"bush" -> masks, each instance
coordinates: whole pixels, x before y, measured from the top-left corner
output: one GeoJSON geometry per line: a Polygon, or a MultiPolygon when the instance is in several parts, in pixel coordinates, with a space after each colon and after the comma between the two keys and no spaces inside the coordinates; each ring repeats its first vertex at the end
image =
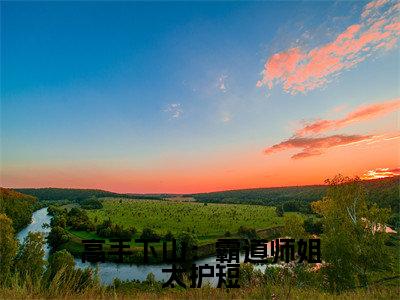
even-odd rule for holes
{"type": "Polygon", "coordinates": [[[62,227],[56,226],[54,228],[53,226],[48,236],[47,237],[47,241],[53,251],[55,251],[63,244],[69,241],[69,239],[70,239],[68,234],[62,227]]]}
{"type": "Polygon", "coordinates": [[[183,232],[178,235],[177,240],[177,252],[178,256],[182,257],[185,253],[188,260],[193,259],[194,255],[192,249],[198,246],[198,239],[196,235],[193,233],[187,232],[183,232]]]}
{"type": "Polygon", "coordinates": [[[140,237],[142,239],[160,239],[160,236],[154,231],[152,230],[154,229],[148,228],[144,228],[142,231],[142,233],[140,237]]]}
{"type": "Polygon", "coordinates": [[[174,235],[170,232],[172,231],[168,231],[164,236],[163,240],[164,239],[166,241],[172,241],[174,239],[174,235]]]}
{"type": "Polygon", "coordinates": [[[249,239],[257,239],[258,237],[258,235],[255,229],[250,227],[240,226],[238,230],[238,233],[241,237],[249,239]]]}
{"type": "Polygon", "coordinates": [[[63,249],[64,250],[58,251],[56,252],[49,257],[48,264],[47,275],[49,278],[53,278],[59,270],[64,269],[65,272],[69,274],[70,273],[74,270],[75,265],[74,258],[67,250],[63,249]]]}
{"type": "Polygon", "coordinates": [[[117,238],[125,238],[130,239],[136,233],[136,229],[133,227],[127,228],[129,229],[124,229],[123,226],[117,225],[118,224],[114,224],[109,220],[104,220],[103,223],[97,226],[96,231],[97,235],[101,237],[108,238],[112,237],[117,238]]]}
{"type": "Polygon", "coordinates": [[[43,249],[45,244],[44,235],[38,232],[29,232],[27,237],[25,238],[24,242],[21,246],[15,259],[15,268],[18,272],[21,278],[25,280],[29,278],[35,281],[41,278],[43,274],[45,266],[44,254],[45,254],[43,249]]]}
{"type": "Polygon", "coordinates": [[[67,223],[67,218],[62,214],[58,214],[54,216],[53,216],[50,223],[51,227],[53,227],[57,226],[63,228],[65,228],[67,223]]]}
{"type": "Polygon", "coordinates": [[[392,214],[388,220],[388,225],[389,225],[397,229],[400,228],[400,213],[396,213],[392,214]]]}
{"type": "Polygon", "coordinates": [[[284,213],[283,207],[280,205],[276,207],[276,215],[279,217],[283,217],[284,213]]]}
{"type": "Polygon", "coordinates": [[[254,270],[254,266],[252,264],[248,263],[244,263],[240,265],[239,276],[239,284],[241,287],[246,286],[248,286],[251,282],[253,275],[254,270]]]}
{"type": "Polygon", "coordinates": [[[67,217],[68,217],[67,221],[67,225],[70,226],[73,230],[88,231],[93,231],[95,230],[95,226],[88,216],[85,210],[73,207],[68,213],[67,217]]]}
{"type": "Polygon", "coordinates": [[[322,233],[322,221],[318,219],[315,220],[315,219],[311,217],[304,220],[304,228],[307,233],[318,234],[318,235],[322,233]]]}
{"type": "Polygon", "coordinates": [[[94,197],[93,197],[84,201],[81,205],[82,208],[85,209],[99,209],[103,208],[103,205],[101,201],[94,197]]]}

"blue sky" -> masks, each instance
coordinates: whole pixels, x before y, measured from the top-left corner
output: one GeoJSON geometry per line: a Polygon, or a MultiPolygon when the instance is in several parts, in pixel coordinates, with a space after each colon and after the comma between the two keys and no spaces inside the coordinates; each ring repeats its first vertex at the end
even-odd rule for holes
{"type": "MultiPolygon", "coordinates": [[[[274,54],[297,46],[305,51],[331,42],[351,25],[358,22],[367,2],[328,2],[202,2],[195,3],[173,2],[154,3],[116,2],[1,2],[1,71],[2,181],[7,185],[41,186],[77,184],[90,176],[74,180],[74,171],[68,171],[56,181],[48,180],[59,170],[97,169],[114,175],[123,170],[124,174],[148,174],[144,188],[136,181],[121,186],[105,179],[98,186],[88,179],[86,185],[116,190],[152,192],[169,187],[167,181],[169,172],[204,173],[204,177],[186,175],[170,184],[175,192],[180,190],[176,182],[202,180],[207,175],[198,162],[221,163],[215,170],[223,177],[227,167],[234,169],[240,155],[254,153],[257,160],[251,160],[249,170],[258,169],[249,178],[259,176],[258,158],[267,170],[279,168],[278,160],[268,164],[269,157],[260,156],[264,148],[288,138],[301,120],[329,117],[329,112],[335,107],[346,105],[350,111],[360,105],[379,102],[398,97],[398,50],[375,52],[364,61],[342,72],[327,84],[304,93],[291,94],[279,87],[270,90],[255,85],[263,78],[264,63],[274,54]],[[28,166],[43,182],[33,181],[22,173],[28,166]],[[166,182],[163,187],[151,181],[166,182]]],[[[209,189],[242,187],[240,177],[231,177],[231,181],[205,186],[209,189]]],[[[377,123],[372,127],[361,125],[361,130],[376,131],[377,126],[393,132],[395,125],[377,123]]],[[[280,184],[276,182],[246,180],[252,186],[280,184]]],[[[359,127],[347,129],[349,134],[359,127]]]]}

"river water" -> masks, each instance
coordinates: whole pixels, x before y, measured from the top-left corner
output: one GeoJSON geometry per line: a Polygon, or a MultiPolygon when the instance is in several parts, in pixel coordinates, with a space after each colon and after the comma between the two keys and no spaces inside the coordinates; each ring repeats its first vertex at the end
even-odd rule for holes
{"type": "MultiPolygon", "coordinates": [[[[160,281],[162,280],[166,281],[170,277],[170,273],[163,273],[162,268],[171,268],[171,265],[167,264],[147,265],[123,264],[124,263],[119,264],[108,262],[97,264],[100,280],[105,284],[111,284],[114,278],[117,278],[121,280],[145,280],[147,276],[150,272],[154,274],[155,278],[160,281]]],[[[29,232],[41,232],[47,235],[51,229],[42,226],[45,224],[50,224],[51,215],[48,215],[47,208],[43,208],[33,213],[32,222],[16,235],[21,244],[29,232]]],[[[211,265],[216,265],[215,256],[212,256],[195,261],[196,265],[202,265],[206,264],[211,265]]],[[[83,264],[80,258],[75,258],[75,263],[78,268],[96,267],[96,264],[89,263],[87,262],[83,264]]],[[[217,282],[217,277],[213,278],[205,278],[203,282],[209,282],[215,286],[217,282]]],[[[46,243],[44,250],[45,250],[45,258],[48,258],[50,249],[46,243]]],[[[258,265],[254,267],[264,272],[266,265],[258,265]]],[[[244,255],[239,258],[242,262],[244,259],[244,255]]]]}

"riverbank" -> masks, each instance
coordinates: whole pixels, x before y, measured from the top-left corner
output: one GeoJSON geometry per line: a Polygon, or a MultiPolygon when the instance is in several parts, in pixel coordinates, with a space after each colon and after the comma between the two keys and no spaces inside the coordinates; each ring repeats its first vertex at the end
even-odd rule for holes
{"type": "MultiPolygon", "coordinates": [[[[162,243],[156,243],[150,245],[154,246],[155,256],[149,251],[148,262],[144,263],[144,248],[143,244],[135,244],[133,238],[129,250],[132,254],[124,256],[124,263],[141,265],[148,264],[158,264],[163,263],[163,247],[162,243]]],[[[71,253],[76,258],[81,258],[84,251],[84,246],[82,242],[83,239],[68,231],[69,235],[69,241],[61,245],[59,249],[60,250],[64,249],[71,253]]],[[[205,258],[215,255],[215,242],[199,245],[197,247],[196,256],[199,260],[205,258]]],[[[95,235],[91,235],[92,238],[96,240],[106,240],[103,249],[105,252],[105,262],[115,262],[117,258],[115,255],[111,255],[108,253],[115,250],[111,246],[109,239],[102,238],[95,235]]],[[[168,242],[167,257],[172,257],[171,242],[168,242]]]]}
{"type": "MultiPolygon", "coordinates": [[[[70,239],[67,243],[61,245],[60,250],[64,249],[68,251],[77,258],[81,258],[84,248],[82,241],[83,239],[72,232],[68,231],[70,239]]],[[[143,246],[136,246],[132,241],[130,250],[133,254],[124,256],[124,263],[143,265],[144,264],[144,253],[143,246]]],[[[215,243],[217,240],[216,238],[212,243],[198,244],[196,254],[197,259],[203,259],[216,255],[215,247],[215,243]]],[[[257,230],[257,233],[260,238],[271,240],[280,236],[284,226],[279,226],[277,227],[257,230]]],[[[163,247],[162,243],[155,243],[153,244],[156,256],[150,254],[148,258],[148,264],[158,264],[163,263],[163,247]]],[[[110,262],[115,262],[116,257],[108,254],[109,251],[115,251],[111,246],[107,238],[106,243],[103,248],[105,252],[105,261],[110,262]]],[[[172,253],[170,242],[168,244],[167,257],[171,257],[172,253]]],[[[102,240],[103,238],[99,237],[94,234],[91,234],[87,236],[94,239],[102,240]]],[[[231,238],[240,238],[240,236],[234,236],[231,238]]]]}
{"type": "MultiPolygon", "coordinates": [[[[156,262],[151,260],[151,255],[149,256],[151,264],[143,264],[143,256],[137,256],[137,262],[116,263],[108,260],[104,263],[93,264],[88,262],[83,263],[81,258],[83,247],[80,239],[76,238],[70,245],[74,245],[75,249],[72,249],[71,254],[75,254],[74,262],[77,268],[84,269],[89,267],[97,270],[100,280],[104,284],[111,284],[115,278],[119,280],[136,280],[145,281],[149,273],[153,274],[156,280],[160,281],[169,279],[169,274],[163,273],[162,268],[170,268],[170,264],[163,263],[162,260],[156,262]]],[[[47,211],[47,208],[43,208],[33,213],[31,224],[18,233],[17,237],[22,242],[29,232],[41,232],[46,235],[50,232],[50,227],[43,227],[44,224],[50,224],[51,218],[47,211]]],[[[203,245],[210,248],[202,252],[204,255],[193,262],[199,265],[207,264],[210,265],[215,265],[215,251],[214,244],[203,245]]],[[[261,230],[258,232],[262,238],[268,235],[278,235],[281,228],[261,230]]],[[[45,252],[46,259],[51,251],[46,243],[45,252]]],[[[257,268],[263,271],[266,267],[258,266],[257,268]]],[[[241,262],[245,259],[242,253],[241,262]]],[[[141,248],[139,253],[143,253],[143,248],[141,248]]],[[[71,249],[64,246],[69,252],[71,249]]],[[[162,253],[158,256],[162,259],[162,253]]],[[[213,285],[215,282],[211,280],[213,285]]]]}

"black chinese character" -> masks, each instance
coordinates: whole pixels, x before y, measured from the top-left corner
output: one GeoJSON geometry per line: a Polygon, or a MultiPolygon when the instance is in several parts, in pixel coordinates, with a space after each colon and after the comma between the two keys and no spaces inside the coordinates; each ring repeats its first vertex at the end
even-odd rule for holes
{"type": "Polygon", "coordinates": [[[216,265],[217,273],[216,271],[216,276],[218,276],[218,282],[217,287],[220,288],[224,285],[228,288],[239,288],[239,282],[240,266],[237,262],[237,264],[227,264],[227,266],[218,264],[216,265]],[[225,270],[228,266],[227,272],[225,272],[225,270]]]}
{"type": "Polygon", "coordinates": [[[202,279],[205,278],[210,278],[214,277],[214,266],[210,266],[207,264],[203,265],[205,266],[200,265],[198,269],[199,269],[198,282],[197,287],[200,288],[201,288],[202,284],[202,279]]]}
{"type": "Polygon", "coordinates": [[[233,262],[239,263],[240,243],[241,242],[237,239],[218,239],[216,243],[216,261],[222,263],[226,262],[230,263],[233,262]]]}
{"type": "Polygon", "coordinates": [[[82,256],[82,263],[85,263],[86,261],[93,262],[98,262],[100,261],[104,263],[105,261],[105,253],[103,250],[103,245],[105,242],[105,240],[98,240],[93,239],[89,240],[81,240],[84,245],[84,250],[82,256]]]}
{"type": "Polygon", "coordinates": [[[118,255],[118,262],[121,263],[123,262],[123,255],[130,255],[133,253],[130,251],[124,251],[124,249],[129,248],[131,247],[129,245],[125,245],[123,244],[131,241],[131,239],[124,239],[120,238],[122,239],[111,239],[110,242],[113,243],[118,243],[118,245],[111,245],[111,248],[116,249],[118,249],[118,251],[114,251],[109,253],[111,255],[118,255]]]}
{"type": "Polygon", "coordinates": [[[297,243],[298,247],[298,251],[299,261],[297,262],[301,263],[305,260],[307,260],[307,254],[306,256],[307,250],[307,241],[300,239],[297,243]]]}
{"type": "Polygon", "coordinates": [[[294,260],[294,244],[295,240],[293,239],[281,239],[282,244],[280,244],[281,260],[285,259],[286,264],[287,263],[291,260],[294,260]]]}
{"type": "MultiPolygon", "coordinates": [[[[156,243],[160,241],[160,239],[135,239],[135,242],[138,243],[143,243],[144,245],[144,258],[143,260],[146,265],[148,262],[148,247],[149,243],[156,243]]],[[[152,246],[150,246],[150,248],[151,252],[154,257],[157,257],[157,254],[154,247],[152,246]]]]}
{"type": "Polygon", "coordinates": [[[309,253],[308,262],[311,263],[321,263],[321,254],[320,243],[320,239],[309,239],[309,253]]]}
{"type": "Polygon", "coordinates": [[[263,239],[259,239],[261,240],[250,240],[250,246],[248,242],[246,239],[247,244],[245,248],[245,258],[244,262],[257,263],[266,263],[267,261],[267,254],[268,256],[267,249],[268,241],[263,239]]]}
{"type": "Polygon", "coordinates": [[[162,269],[162,272],[165,273],[171,273],[171,275],[167,282],[162,285],[163,288],[168,287],[174,287],[174,283],[172,282],[176,282],[179,285],[184,288],[186,288],[186,286],[182,281],[179,275],[184,273],[184,269],[178,269],[175,264],[173,264],[171,269],[162,269]]]}
{"type": "Polygon", "coordinates": [[[279,239],[275,239],[275,241],[271,241],[271,255],[273,258],[272,264],[273,262],[274,264],[278,262],[280,251],[280,241],[279,239]]]}

